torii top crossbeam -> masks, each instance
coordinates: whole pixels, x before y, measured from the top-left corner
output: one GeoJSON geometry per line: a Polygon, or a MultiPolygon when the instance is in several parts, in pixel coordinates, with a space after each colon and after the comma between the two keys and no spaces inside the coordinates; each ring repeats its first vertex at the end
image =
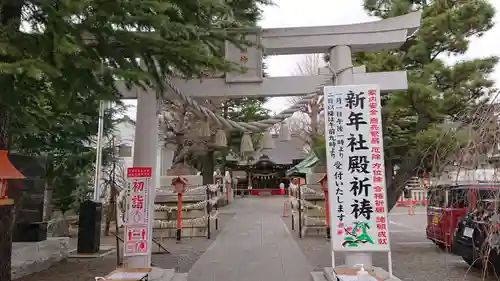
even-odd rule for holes
{"type": "Polygon", "coordinates": [[[327,53],[331,46],[346,45],[351,47],[352,52],[374,52],[389,49],[399,48],[406,40],[410,36],[417,31],[420,25],[421,12],[414,12],[401,16],[377,21],[345,25],[325,26],[284,28],[276,28],[264,29],[262,33],[262,43],[265,49],[265,54],[270,55],[315,54],[316,53],[327,53]]]}
{"type": "MultiPolygon", "coordinates": [[[[311,53],[325,53],[334,46],[349,46],[352,52],[372,52],[390,49],[398,48],[419,28],[421,12],[414,12],[402,16],[371,22],[346,25],[284,28],[275,28],[258,30],[248,38],[264,48],[250,47],[244,52],[234,46],[226,44],[226,58],[244,66],[249,70],[245,73],[226,73],[226,78],[205,78],[201,80],[192,80],[176,79],[172,81],[182,92],[193,97],[201,97],[205,98],[218,97],[234,98],[249,96],[292,96],[305,95],[312,92],[326,80],[325,75],[309,76],[277,77],[262,78],[262,60],[263,54],[272,55],[306,54],[311,53]]],[[[389,92],[407,88],[406,71],[396,71],[394,72],[366,73],[354,73],[354,84],[379,84],[382,92],[389,92]]],[[[136,99],[139,91],[145,91],[139,88],[127,89],[122,82],[116,82],[124,98],[136,99]]],[[[153,93],[153,88],[147,91],[153,93]]]]}

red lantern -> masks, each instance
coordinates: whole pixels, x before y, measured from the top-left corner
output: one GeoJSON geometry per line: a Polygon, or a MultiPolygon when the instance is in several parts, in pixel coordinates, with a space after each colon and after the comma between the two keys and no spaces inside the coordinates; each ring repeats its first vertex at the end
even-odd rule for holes
{"type": "Polygon", "coordinates": [[[0,150],[0,200],[7,200],[7,180],[12,179],[25,179],[24,175],[17,170],[10,161],[8,157],[8,151],[6,150],[0,150]]]}
{"type": "Polygon", "coordinates": [[[184,178],[179,176],[172,180],[172,184],[174,187],[174,191],[181,194],[185,192],[186,187],[188,180],[184,178]]]}
{"type": "Polygon", "coordinates": [[[174,189],[177,194],[177,211],[176,224],[177,228],[176,233],[176,238],[179,242],[181,240],[182,222],[182,193],[186,192],[185,187],[188,181],[184,178],[183,178],[179,176],[172,180],[172,184],[174,187],[174,189]]]}

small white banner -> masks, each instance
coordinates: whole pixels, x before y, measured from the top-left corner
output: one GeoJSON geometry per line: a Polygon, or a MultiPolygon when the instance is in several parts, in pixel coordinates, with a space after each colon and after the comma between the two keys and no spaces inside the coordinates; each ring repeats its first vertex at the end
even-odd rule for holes
{"type": "Polygon", "coordinates": [[[124,246],[124,256],[133,256],[148,255],[150,250],[150,236],[148,224],[149,223],[150,211],[149,197],[150,181],[152,177],[152,167],[134,167],[127,169],[127,184],[128,192],[126,214],[124,246]]]}

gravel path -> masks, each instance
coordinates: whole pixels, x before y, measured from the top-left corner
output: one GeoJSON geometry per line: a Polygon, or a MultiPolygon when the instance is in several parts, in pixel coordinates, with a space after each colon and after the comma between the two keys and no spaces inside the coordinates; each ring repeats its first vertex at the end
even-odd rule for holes
{"type": "MultiPolygon", "coordinates": [[[[439,249],[425,238],[425,226],[426,222],[425,209],[418,209],[415,216],[409,216],[405,213],[407,209],[397,208],[389,217],[391,222],[390,226],[391,236],[393,267],[394,275],[405,281],[469,281],[492,280],[500,280],[500,278],[492,276],[483,277],[481,272],[476,269],[472,269],[459,257],[446,253],[439,249]]],[[[284,220],[302,250],[316,271],[322,271],[324,267],[331,267],[330,243],[324,237],[316,236],[307,236],[303,239],[299,239],[297,231],[291,231],[291,218],[289,217],[284,220]]],[[[374,265],[387,269],[387,254],[374,254],[373,259],[374,265]]],[[[336,264],[341,264],[341,257],[336,257],[336,264]]]]}
{"type": "MultiPolygon", "coordinates": [[[[152,258],[154,265],[158,267],[167,269],[174,268],[179,272],[188,272],[192,266],[213,242],[228,221],[232,218],[233,214],[226,212],[219,214],[219,230],[212,228],[211,239],[200,237],[188,239],[183,239],[179,244],[173,239],[164,239],[163,244],[172,254],[155,254],[152,258]]],[[[97,276],[102,276],[107,274],[116,268],[116,253],[112,253],[101,258],[87,259],[70,259],[58,264],[47,270],[17,279],[19,281],[91,281],[97,276]]],[[[114,245],[114,239],[107,237],[102,239],[102,245],[114,245]]]]}

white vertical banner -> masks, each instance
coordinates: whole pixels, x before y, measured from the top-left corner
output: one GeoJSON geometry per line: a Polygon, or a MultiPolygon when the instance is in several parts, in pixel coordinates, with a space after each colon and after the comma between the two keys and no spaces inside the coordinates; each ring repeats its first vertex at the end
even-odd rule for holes
{"type": "Polygon", "coordinates": [[[150,230],[148,227],[150,216],[149,192],[151,187],[150,183],[152,179],[152,167],[134,167],[127,169],[127,183],[128,193],[127,197],[126,220],[124,231],[124,256],[135,256],[148,255],[151,250],[149,243],[150,230]]]}
{"type": "Polygon", "coordinates": [[[325,133],[327,152],[328,182],[330,203],[332,250],[341,252],[352,251],[390,251],[389,240],[384,163],[383,138],[380,93],[378,85],[348,85],[344,86],[324,86],[325,133]]]}

